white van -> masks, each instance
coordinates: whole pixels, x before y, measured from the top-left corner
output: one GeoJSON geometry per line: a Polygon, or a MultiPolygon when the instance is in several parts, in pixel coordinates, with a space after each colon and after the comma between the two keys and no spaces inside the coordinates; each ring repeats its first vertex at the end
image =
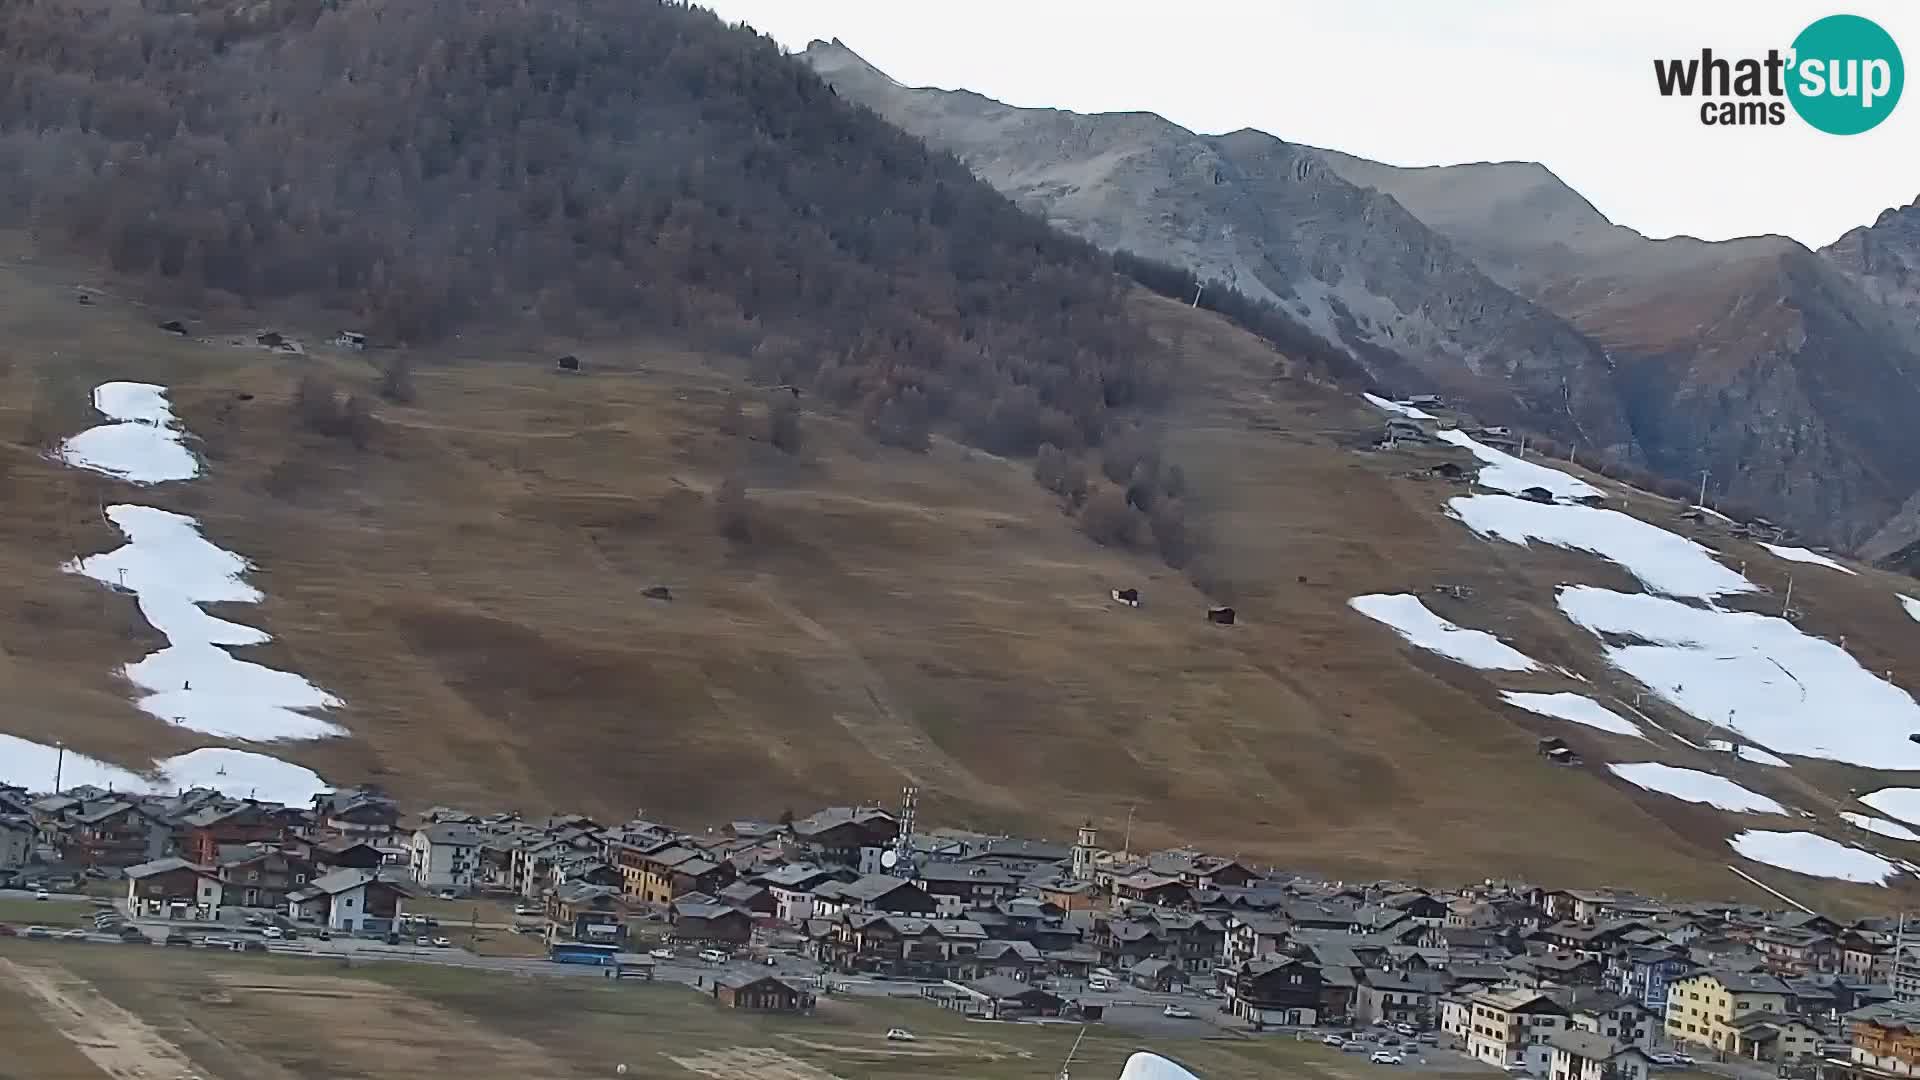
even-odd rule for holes
{"type": "Polygon", "coordinates": [[[1104,975],[1095,974],[1090,976],[1088,982],[1089,991],[1102,992],[1110,991],[1115,987],[1112,978],[1104,975]]]}
{"type": "Polygon", "coordinates": [[[700,959],[706,962],[716,964],[725,962],[728,958],[726,953],[717,949],[705,949],[698,954],[700,959]]]}

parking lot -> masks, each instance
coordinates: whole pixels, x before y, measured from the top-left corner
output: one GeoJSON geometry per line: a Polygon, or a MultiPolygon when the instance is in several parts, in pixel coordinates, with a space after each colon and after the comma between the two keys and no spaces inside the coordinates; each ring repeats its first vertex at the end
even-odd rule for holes
{"type": "Polygon", "coordinates": [[[1332,1033],[1322,1031],[1310,1036],[1326,1044],[1330,1037],[1340,1037],[1342,1044],[1338,1049],[1344,1054],[1370,1061],[1375,1053],[1386,1052],[1398,1058],[1395,1067],[1453,1072],[1478,1068],[1491,1072],[1496,1071],[1458,1051],[1442,1047],[1436,1042],[1424,1042],[1384,1028],[1364,1028],[1332,1033]]]}

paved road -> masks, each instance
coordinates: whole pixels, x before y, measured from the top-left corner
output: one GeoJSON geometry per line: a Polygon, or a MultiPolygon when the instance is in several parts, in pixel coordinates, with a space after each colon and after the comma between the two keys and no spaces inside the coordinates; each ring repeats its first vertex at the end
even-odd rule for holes
{"type": "MultiPolygon", "coordinates": [[[[305,933],[293,941],[271,941],[233,921],[175,921],[139,919],[132,922],[156,947],[170,931],[182,931],[197,939],[207,937],[229,941],[264,940],[270,953],[342,960],[348,963],[410,962],[534,976],[606,978],[606,969],[593,965],[559,964],[540,957],[481,956],[459,947],[422,947],[411,944],[388,945],[384,941],[340,935],[324,941],[305,933]]],[[[727,973],[770,973],[811,978],[820,968],[806,960],[781,956],[774,967],[738,961],[714,966],[690,957],[655,961],[655,980],[695,986],[710,985],[714,978],[727,973]]],[[[907,988],[903,984],[880,983],[848,988],[850,993],[886,993],[907,988]]],[[[95,934],[90,940],[118,942],[118,937],[95,934]]]]}
{"type": "MultiPolygon", "coordinates": [[[[36,898],[36,891],[23,889],[0,889],[0,899],[32,900],[36,898]]],[[[83,893],[52,892],[48,895],[50,900],[56,900],[76,902],[87,902],[95,898],[83,893]]]]}

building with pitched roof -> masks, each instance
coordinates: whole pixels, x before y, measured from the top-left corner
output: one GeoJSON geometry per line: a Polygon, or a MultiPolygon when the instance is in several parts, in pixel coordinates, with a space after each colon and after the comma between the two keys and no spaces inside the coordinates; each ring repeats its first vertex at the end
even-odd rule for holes
{"type": "Polygon", "coordinates": [[[1551,1052],[1547,1073],[1548,1080],[1648,1080],[1653,1065],[1648,1054],[1643,1048],[1583,1030],[1562,1030],[1554,1033],[1546,1040],[1551,1052]]]}
{"type": "Polygon", "coordinates": [[[1665,1017],[1665,1033],[1671,1042],[1693,1043],[1731,1054],[1738,1053],[1742,1037],[1734,1022],[1750,1015],[1792,1013],[1792,996],[1789,986],[1770,973],[1706,969],[1685,976],[1671,983],[1665,1017]]]}

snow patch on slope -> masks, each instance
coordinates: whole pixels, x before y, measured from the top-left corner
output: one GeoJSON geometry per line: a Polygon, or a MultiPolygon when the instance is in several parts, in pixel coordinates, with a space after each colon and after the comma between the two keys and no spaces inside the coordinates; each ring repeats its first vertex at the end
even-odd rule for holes
{"type": "Polygon", "coordinates": [[[1433,415],[1409,404],[1388,400],[1369,393],[1363,393],[1363,398],[1375,407],[1387,412],[1392,413],[1416,420],[1435,420],[1433,415]]]}
{"type": "Polygon", "coordinates": [[[249,568],[246,560],[203,539],[193,518],[149,507],[115,504],[106,515],[130,540],[120,549],[71,562],[64,569],[134,593],[145,620],[169,639],[169,646],[125,668],[124,675],[148,693],[136,705],[162,720],[209,734],[257,741],[320,738],[345,734],[344,729],[299,710],[339,707],[343,703],[297,675],[236,659],[221,646],[259,645],[272,640],[264,631],[211,616],[198,605],[217,602],[258,603],[263,596],[240,576],[249,568]]]}
{"type": "Polygon", "coordinates": [[[1856,575],[1854,571],[1828,557],[1802,547],[1776,545],[1763,542],[1759,545],[1783,560],[1817,565],[1836,570],[1849,575],[1856,575]]]}
{"type": "Polygon", "coordinates": [[[1585,696],[1568,692],[1552,693],[1531,693],[1503,691],[1502,696],[1508,703],[1524,710],[1547,717],[1566,720],[1611,733],[1647,739],[1638,726],[1585,696]]]}
{"type": "Polygon", "coordinates": [[[1602,638],[1607,660],[1671,704],[1708,723],[1737,729],[1741,734],[1780,752],[1837,760],[1872,768],[1920,770],[1920,748],[1906,738],[1920,729],[1920,706],[1904,691],[1869,673],[1840,646],[1808,635],[1785,619],[1745,612],[1698,609],[1660,596],[1621,593],[1588,586],[1565,586],[1558,595],[1559,607],[1573,622],[1602,638]],[[1632,644],[1612,644],[1621,638],[1634,639],[1632,644]]]}
{"type": "Polygon", "coordinates": [[[1603,493],[1596,488],[1564,472],[1534,463],[1485,445],[1456,429],[1437,432],[1437,439],[1467,450],[1484,465],[1476,479],[1480,485],[1517,495],[1532,487],[1544,488],[1560,499],[1573,500],[1589,497],[1603,497],[1603,493]]]}
{"type": "MultiPolygon", "coordinates": [[[[168,640],[167,647],[125,668],[123,674],[146,694],[135,700],[139,708],[165,721],[205,733],[247,740],[308,739],[344,735],[344,729],[307,713],[343,704],[300,676],[236,659],[227,648],[264,644],[272,639],[265,631],[212,616],[200,606],[211,603],[259,603],[262,594],[243,580],[248,562],[204,539],[194,518],[150,507],[122,504],[106,508],[105,515],[129,541],[113,551],[72,560],[63,569],[133,593],[146,620],[168,640]]],[[[193,478],[199,465],[183,445],[164,387],[148,383],[106,382],[94,389],[93,404],[111,423],[82,433],[64,444],[58,457],[68,464],[144,483],[193,478]]]]}
{"type": "Polygon", "coordinates": [[[36,791],[52,790],[57,767],[62,788],[90,785],[131,794],[170,794],[193,787],[213,788],[229,796],[298,805],[310,803],[314,795],[333,788],[311,770],[261,754],[225,748],[203,748],[155,762],[149,776],[73,752],[65,753],[63,761],[57,748],[0,733],[0,782],[36,791]]]}
{"type": "Polygon", "coordinates": [[[1848,811],[1843,811],[1838,815],[1851,824],[1878,835],[1910,842],[1920,842],[1920,835],[1901,825],[1884,819],[1848,811]]]}
{"type": "Polygon", "coordinates": [[[1348,604],[1356,611],[1391,627],[1410,643],[1475,668],[1486,670],[1530,671],[1540,669],[1536,662],[1486,632],[1461,627],[1431,612],[1418,597],[1406,594],[1371,594],[1352,598],[1348,604]]]}
{"type": "Polygon", "coordinates": [[[1859,797],[1861,803],[1890,816],[1920,826],[1920,788],[1884,788],[1859,797]]]}
{"type": "Polygon", "coordinates": [[[1860,883],[1885,885],[1885,879],[1896,872],[1896,865],[1878,856],[1813,833],[1758,830],[1748,830],[1730,838],[1729,845],[1742,857],[1768,865],[1810,876],[1860,883]]]}
{"type": "Polygon", "coordinates": [[[144,485],[190,479],[199,474],[199,463],[182,442],[182,434],[168,404],[164,387],[144,383],[110,382],[97,387],[93,395],[94,408],[113,422],[88,429],[62,443],[56,455],[63,463],[144,485]]]}
{"type": "Polygon", "coordinates": [[[1608,765],[1609,770],[1631,784],[1690,802],[1706,804],[1727,811],[1787,815],[1786,807],[1776,801],[1714,774],[1652,762],[1608,765]]]}
{"type": "Polygon", "coordinates": [[[1533,540],[1594,554],[1624,568],[1650,590],[1673,596],[1704,599],[1756,589],[1745,577],[1715,561],[1710,550],[1692,541],[1615,510],[1576,505],[1544,504],[1503,495],[1475,495],[1450,498],[1449,511],[1478,535],[1501,539],[1524,547],[1533,540]]]}

